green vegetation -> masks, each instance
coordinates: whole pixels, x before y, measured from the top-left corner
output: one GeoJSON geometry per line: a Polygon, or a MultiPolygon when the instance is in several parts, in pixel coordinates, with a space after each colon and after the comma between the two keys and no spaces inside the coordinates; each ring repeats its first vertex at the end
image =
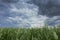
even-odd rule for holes
{"type": "Polygon", "coordinates": [[[55,28],[57,27],[51,28],[46,27],[44,28],[0,28],[0,40],[60,40],[60,28],[55,28]]]}

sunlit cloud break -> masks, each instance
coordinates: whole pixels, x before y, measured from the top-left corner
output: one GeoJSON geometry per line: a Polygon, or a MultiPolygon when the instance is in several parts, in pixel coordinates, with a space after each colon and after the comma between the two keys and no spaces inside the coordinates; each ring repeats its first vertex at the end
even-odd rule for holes
{"type": "Polygon", "coordinates": [[[27,3],[22,3],[23,5],[26,5],[23,8],[20,8],[19,9],[16,7],[16,5],[13,5],[12,8],[10,9],[11,14],[14,14],[12,15],[13,17],[8,17],[8,21],[13,22],[13,21],[16,21],[17,24],[17,26],[22,26],[22,27],[30,27],[31,26],[31,27],[40,27],[40,26],[44,26],[44,23],[47,17],[46,16],[42,16],[40,15],[39,17],[37,13],[38,13],[38,7],[36,5],[33,4],[31,5],[30,3],[29,5],[27,3]],[[26,7],[25,7],[26,6],[26,7]]]}

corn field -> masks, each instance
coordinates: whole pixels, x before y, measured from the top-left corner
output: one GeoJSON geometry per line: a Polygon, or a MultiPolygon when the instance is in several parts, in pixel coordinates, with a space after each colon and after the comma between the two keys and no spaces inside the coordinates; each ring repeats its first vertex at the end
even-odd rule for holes
{"type": "Polygon", "coordinates": [[[54,28],[56,27],[52,28],[45,27],[43,28],[0,28],[0,40],[60,40],[60,28],[54,28]]]}

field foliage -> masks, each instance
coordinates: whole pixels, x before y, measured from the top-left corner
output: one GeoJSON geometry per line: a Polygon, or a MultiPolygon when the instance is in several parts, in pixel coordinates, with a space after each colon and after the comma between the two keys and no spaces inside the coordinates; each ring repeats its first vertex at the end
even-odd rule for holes
{"type": "Polygon", "coordinates": [[[51,28],[46,27],[44,28],[0,28],[0,40],[60,40],[60,28],[55,28],[57,27],[51,28]]]}

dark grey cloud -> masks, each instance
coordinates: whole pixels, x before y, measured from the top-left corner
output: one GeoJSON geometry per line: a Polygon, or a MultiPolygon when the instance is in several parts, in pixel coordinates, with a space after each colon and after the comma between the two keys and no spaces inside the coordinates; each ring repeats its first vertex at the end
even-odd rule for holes
{"type": "Polygon", "coordinates": [[[9,3],[15,3],[19,1],[20,0],[2,0],[2,2],[9,3]]]}
{"type": "Polygon", "coordinates": [[[56,17],[48,18],[46,22],[47,24],[52,26],[59,25],[60,23],[60,16],[54,16],[56,17]]]}
{"type": "Polygon", "coordinates": [[[32,0],[29,2],[27,3],[32,3],[38,6],[39,7],[39,11],[38,14],[43,15],[47,15],[48,17],[59,16],[60,16],[60,0],[32,0]]]}

